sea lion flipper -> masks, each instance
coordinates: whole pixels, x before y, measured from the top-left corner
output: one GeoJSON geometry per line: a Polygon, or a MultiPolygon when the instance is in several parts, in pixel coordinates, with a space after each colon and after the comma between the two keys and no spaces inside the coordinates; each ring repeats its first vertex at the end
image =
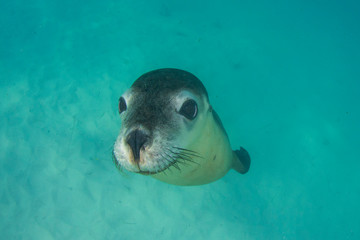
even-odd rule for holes
{"type": "Polygon", "coordinates": [[[234,155],[233,165],[233,169],[242,174],[244,174],[249,171],[251,161],[249,153],[244,149],[245,148],[240,147],[240,150],[237,150],[233,151],[234,155]]]}

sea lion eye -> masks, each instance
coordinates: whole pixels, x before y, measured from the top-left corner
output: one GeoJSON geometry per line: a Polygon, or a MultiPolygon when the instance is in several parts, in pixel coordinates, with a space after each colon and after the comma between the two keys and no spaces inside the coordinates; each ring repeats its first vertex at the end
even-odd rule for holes
{"type": "Polygon", "coordinates": [[[180,114],[184,116],[190,120],[192,120],[196,117],[198,110],[197,104],[194,100],[190,99],[184,102],[179,112],[180,114]]]}
{"type": "Polygon", "coordinates": [[[127,108],[126,102],[124,98],[122,97],[120,97],[119,102],[119,107],[118,105],[119,111],[120,114],[126,110],[127,108]]]}

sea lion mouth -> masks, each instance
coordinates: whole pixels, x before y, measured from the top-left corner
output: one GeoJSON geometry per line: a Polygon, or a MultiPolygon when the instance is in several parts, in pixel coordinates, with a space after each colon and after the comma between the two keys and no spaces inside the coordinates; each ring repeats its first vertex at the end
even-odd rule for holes
{"type": "Polygon", "coordinates": [[[177,160],[173,161],[175,162],[170,163],[166,166],[159,170],[155,171],[144,171],[140,170],[139,172],[136,172],[143,175],[153,175],[164,172],[170,168],[170,167],[175,166],[175,168],[177,168],[180,172],[181,170],[182,169],[178,166],[179,164],[177,163],[181,163],[177,160]]]}
{"type": "MultiPolygon", "coordinates": [[[[196,158],[204,158],[196,152],[192,150],[187,149],[178,147],[171,147],[163,151],[159,154],[160,158],[157,160],[159,169],[149,170],[142,170],[140,166],[136,163],[139,171],[131,171],[137,173],[144,175],[153,175],[157,174],[162,173],[166,174],[167,169],[171,174],[172,170],[171,167],[173,167],[177,170],[181,172],[181,165],[198,164],[199,166],[199,163],[193,159],[196,158]]],[[[113,160],[117,168],[121,171],[125,168],[118,161],[113,151],[113,160]]]]}

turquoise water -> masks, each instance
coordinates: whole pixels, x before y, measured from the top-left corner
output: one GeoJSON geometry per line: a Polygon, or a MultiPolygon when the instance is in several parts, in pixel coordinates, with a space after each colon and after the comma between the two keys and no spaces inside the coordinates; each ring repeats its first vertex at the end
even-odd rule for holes
{"type": "Polygon", "coordinates": [[[0,1],[0,148],[0,239],[321,239],[360,239],[360,176],[360,107],[360,5],[355,1],[137,1],[0,1]],[[117,110],[117,99],[140,75],[150,70],[164,67],[174,67],[188,70],[200,78],[208,90],[211,103],[220,116],[229,135],[233,148],[244,146],[253,157],[250,172],[242,176],[231,170],[223,179],[211,184],[194,187],[181,187],[165,184],[149,177],[128,173],[120,174],[112,163],[111,150],[121,125],[117,110]]]}

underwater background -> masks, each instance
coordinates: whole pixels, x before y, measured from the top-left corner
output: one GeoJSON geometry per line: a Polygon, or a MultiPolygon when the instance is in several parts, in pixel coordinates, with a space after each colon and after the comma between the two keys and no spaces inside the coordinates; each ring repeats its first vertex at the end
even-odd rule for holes
{"type": "Polygon", "coordinates": [[[237,1],[233,0],[211,1],[143,1],[124,0],[0,1],[0,239],[275,239],[360,239],[360,45],[360,4],[356,1],[284,1],[237,1]],[[208,91],[211,103],[221,118],[234,149],[242,146],[248,150],[252,158],[251,170],[244,176],[231,170],[224,178],[208,185],[187,187],[169,185],[145,176],[117,171],[111,157],[112,147],[121,126],[118,110],[118,98],[142,73],[164,67],[180,68],[191,72],[201,79],[208,91]]]}

